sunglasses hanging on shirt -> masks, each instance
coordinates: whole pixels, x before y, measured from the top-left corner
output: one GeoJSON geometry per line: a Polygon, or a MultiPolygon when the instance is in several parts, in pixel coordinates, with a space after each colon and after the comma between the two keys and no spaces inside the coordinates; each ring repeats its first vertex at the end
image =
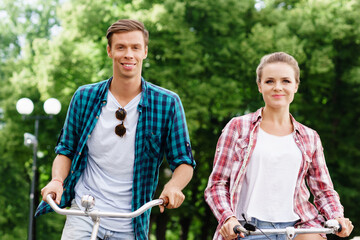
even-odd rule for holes
{"type": "Polygon", "coordinates": [[[118,109],[115,113],[116,118],[122,122],[115,127],[115,132],[118,136],[123,137],[125,135],[126,131],[126,129],[124,125],[124,121],[126,117],[127,113],[124,108],[118,108],[118,109]]]}

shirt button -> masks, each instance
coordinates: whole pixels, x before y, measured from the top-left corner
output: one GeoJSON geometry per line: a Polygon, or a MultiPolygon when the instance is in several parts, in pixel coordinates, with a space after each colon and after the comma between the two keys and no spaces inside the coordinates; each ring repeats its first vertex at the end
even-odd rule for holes
{"type": "Polygon", "coordinates": [[[74,172],[75,171],[71,171],[72,175],[74,172]]]}
{"type": "Polygon", "coordinates": [[[96,116],[96,119],[100,118],[98,117],[100,116],[96,116]]]}
{"type": "Polygon", "coordinates": [[[78,155],[81,155],[81,153],[80,151],[78,155]]]}
{"type": "Polygon", "coordinates": [[[88,138],[92,137],[90,136],[92,135],[88,135],[88,138]]]}
{"type": "Polygon", "coordinates": [[[220,152],[220,148],[217,148],[217,152],[220,152]]]}

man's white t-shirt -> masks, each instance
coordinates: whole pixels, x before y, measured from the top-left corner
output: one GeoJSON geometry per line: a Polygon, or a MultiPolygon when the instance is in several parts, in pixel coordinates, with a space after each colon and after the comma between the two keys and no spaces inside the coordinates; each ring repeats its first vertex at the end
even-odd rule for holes
{"type": "MultiPolygon", "coordinates": [[[[141,92],[124,107],[119,104],[116,99],[108,90],[107,103],[102,110],[97,123],[91,135],[88,139],[86,144],[88,148],[88,160],[87,165],[75,188],[75,200],[78,206],[84,210],[81,204],[81,197],[84,195],[92,195],[95,199],[95,208],[101,211],[122,212],[131,212],[132,192],[135,141],[136,129],[139,116],[137,108],[141,98],[141,92]],[[122,122],[116,118],[115,113],[119,107],[125,109],[127,113],[124,121],[124,125],[126,129],[126,133],[122,138],[115,134],[115,127],[122,122]]],[[[101,226],[112,231],[123,232],[133,232],[131,219],[119,218],[101,218],[101,226]]]]}

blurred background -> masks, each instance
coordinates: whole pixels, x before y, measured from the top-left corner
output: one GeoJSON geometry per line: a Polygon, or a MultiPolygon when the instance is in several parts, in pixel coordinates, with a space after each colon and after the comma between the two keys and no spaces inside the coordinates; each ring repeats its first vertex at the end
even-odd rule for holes
{"type": "MultiPolygon", "coordinates": [[[[231,118],[258,109],[263,103],[255,82],[255,70],[262,56],[275,51],[284,51],[294,56],[298,61],[301,69],[301,85],[290,110],[298,121],[316,130],[321,137],[329,170],[344,207],[346,216],[352,219],[355,228],[351,238],[360,234],[360,209],[357,202],[360,198],[360,132],[359,128],[360,104],[360,0],[355,0],[132,0],[0,0],[0,240],[28,239],[31,185],[35,178],[34,205],[39,201],[39,190],[49,181],[56,142],[63,124],[72,94],[79,86],[109,78],[112,73],[112,61],[106,56],[106,30],[114,22],[121,18],[131,18],[143,21],[150,33],[149,52],[148,57],[144,62],[143,75],[148,81],[177,92],[181,98],[185,109],[194,154],[197,164],[193,179],[185,190],[186,200],[181,208],[160,214],[157,207],[152,210],[150,239],[211,239],[217,224],[216,220],[204,201],[203,194],[212,166],[215,146],[222,129],[231,118]],[[29,116],[23,118],[16,108],[17,100],[25,97],[31,99],[35,108],[29,116]],[[43,109],[44,102],[51,97],[61,101],[61,111],[51,118],[43,109]],[[25,132],[35,134],[38,143],[29,147],[24,144],[25,132]],[[34,158],[37,168],[34,172],[34,158]]],[[[34,224],[34,239],[60,239],[65,217],[52,213],[37,218],[34,224]]],[[[162,167],[158,189],[162,189],[169,176],[166,160],[162,167]]]]}

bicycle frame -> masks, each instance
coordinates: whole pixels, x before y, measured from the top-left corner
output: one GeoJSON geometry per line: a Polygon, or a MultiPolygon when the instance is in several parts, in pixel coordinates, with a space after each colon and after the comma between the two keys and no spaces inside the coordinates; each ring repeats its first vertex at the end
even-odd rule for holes
{"type": "Polygon", "coordinates": [[[147,210],[155,206],[162,205],[166,202],[162,199],[153,200],[145,204],[134,212],[127,213],[105,212],[101,212],[92,208],[95,206],[95,198],[89,195],[85,195],[82,197],[81,204],[85,209],[85,211],[77,210],[62,209],[58,207],[58,206],[54,201],[50,193],[46,198],[48,203],[55,212],[62,215],[69,215],[86,216],[91,217],[94,223],[93,229],[92,231],[91,240],[96,240],[96,239],[100,224],[100,217],[125,218],[133,218],[139,216],[147,210]]]}
{"type": "Polygon", "coordinates": [[[242,225],[238,225],[234,227],[234,232],[237,233],[243,232],[246,235],[267,235],[280,234],[284,234],[286,235],[288,240],[292,240],[295,236],[297,234],[307,234],[311,233],[326,234],[334,234],[337,232],[341,231],[341,225],[335,220],[327,220],[324,228],[315,228],[303,229],[299,228],[299,229],[293,227],[289,227],[282,229],[261,229],[261,231],[258,229],[254,231],[250,231],[245,229],[242,225]]]}

